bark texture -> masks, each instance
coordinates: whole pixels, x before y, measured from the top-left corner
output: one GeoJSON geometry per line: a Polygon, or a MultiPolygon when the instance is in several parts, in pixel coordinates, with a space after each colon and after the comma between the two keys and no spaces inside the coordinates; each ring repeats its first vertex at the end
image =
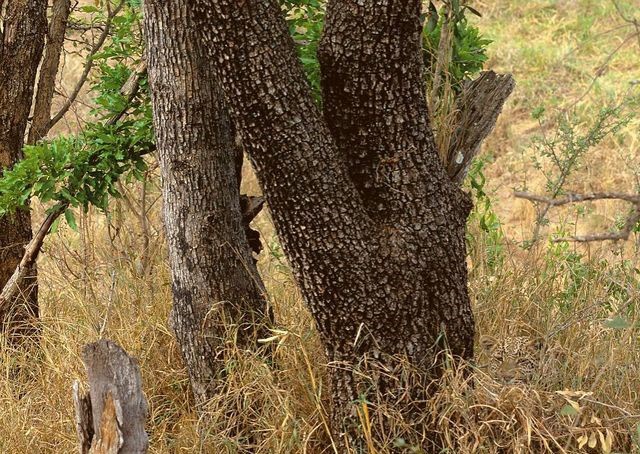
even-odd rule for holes
{"type": "Polygon", "coordinates": [[[28,144],[34,144],[47,135],[50,129],[52,104],[55,87],[55,82],[59,66],[60,58],[63,48],[67,23],[71,8],[70,0],[54,0],[51,15],[43,61],[40,68],[40,72],[31,125],[28,138],[28,144]]]}
{"type": "Polygon", "coordinates": [[[446,348],[456,357],[469,358],[473,355],[474,324],[466,284],[465,222],[471,206],[468,197],[451,181],[439,160],[429,123],[420,50],[420,0],[367,0],[359,2],[333,1],[328,4],[321,54],[324,118],[314,104],[281,13],[276,1],[194,0],[199,30],[215,52],[217,73],[249,155],[257,171],[280,238],[324,342],[329,360],[338,366],[332,373],[333,421],[336,434],[346,432],[351,443],[357,443],[353,402],[367,390],[351,370],[367,358],[366,370],[372,374],[374,384],[381,393],[398,391],[398,383],[378,371],[395,369],[394,356],[403,356],[417,367],[432,367],[438,352],[446,348]]]}
{"type": "MultiPolygon", "coordinates": [[[[8,3],[2,17],[2,31],[0,35],[0,169],[8,168],[21,158],[25,132],[31,106],[37,70],[42,55],[47,28],[46,10],[47,0],[16,0],[8,3]]],[[[0,218],[0,288],[4,286],[23,257],[25,246],[32,237],[30,212],[20,211],[14,215],[0,218]]],[[[34,266],[30,279],[25,280],[18,297],[9,313],[3,315],[1,322],[3,331],[21,325],[29,319],[37,316],[37,296],[36,271],[34,266]]]]}
{"type": "Polygon", "coordinates": [[[118,345],[111,341],[103,339],[98,342],[86,345],[83,350],[83,361],[87,370],[90,389],[89,395],[81,395],[78,383],[74,383],[73,394],[76,417],[76,429],[78,437],[80,454],[143,454],[147,452],[149,440],[145,428],[148,405],[142,389],[141,373],[136,359],[130,356],[118,345]]]}
{"type": "Polygon", "coordinates": [[[241,207],[236,165],[241,152],[235,141],[235,135],[223,97],[215,81],[215,62],[211,59],[206,46],[200,39],[186,0],[167,2],[160,0],[146,0],[145,5],[145,30],[148,47],[148,69],[153,105],[158,154],[163,179],[164,215],[173,281],[174,305],[171,316],[171,322],[182,351],[197,403],[203,404],[215,394],[223,370],[225,346],[229,330],[237,330],[237,341],[241,348],[255,348],[258,332],[265,321],[267,309],[263,285],[258,275],[247,240],[241,207]]]}

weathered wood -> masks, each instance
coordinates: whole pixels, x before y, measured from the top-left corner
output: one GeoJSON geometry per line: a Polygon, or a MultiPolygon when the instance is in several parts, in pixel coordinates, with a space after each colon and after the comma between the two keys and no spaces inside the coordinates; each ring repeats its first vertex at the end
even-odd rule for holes
{"type": "Polygon", "coordinates": [[[130,356],[114,342],[105,339],[86,345],[83,350],[83,361],[87,370],[90,392],[88,396],[80,396],[77,383],[74,386],[74,402],[76,410],[76,426],[79,442],[79,450],[81,454],[131,454],[146,453],[148,446],[148,437],[144,429],[148,406],[142,390],[142,381],[139,367],[136,360],[130,356]]]}
{"type": "Polygon", "coordinates": [[[481,144],[492,131],[505,102],[515,87],[515,82],[511,74],[497,74],[492,71],[485,71],[478,78],[466,84],[457,105],[458,112],[458,120],[448,151],[446,167],[450,178],[459,185],[463,182],[473,158],[479,153],[481,144]]]}
{"type": "Polygon", "coordinates": [[[73,385],[73,397],[75,412],[76,429],[78,440],[79,453],[82,454],[88,453],[91,447],[91,442],[94,436],[92,415],[90,398],[88,394],[81,394],[80,389],[80,383],[76,380],[73,385]]]}

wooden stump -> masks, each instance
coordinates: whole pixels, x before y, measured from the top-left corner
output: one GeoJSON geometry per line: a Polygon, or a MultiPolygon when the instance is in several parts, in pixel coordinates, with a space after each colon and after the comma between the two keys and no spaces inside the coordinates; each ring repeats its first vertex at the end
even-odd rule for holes
{"type": "Polygon", "coordinates": [[[147,402],[143,394],[140,371],[136,360],[130,356],[117,344],[108,340],[102,340],[86,345],[83,350],[83,361],[87,370],[90,390],[89,394],[81,394],[78,381],[73,384],[73,395],[76,417],[76,428],[78,436],[80,454],[131,454],[146,453],[148,446],[148,437],[144,429],[147,410],[147,402]]]}

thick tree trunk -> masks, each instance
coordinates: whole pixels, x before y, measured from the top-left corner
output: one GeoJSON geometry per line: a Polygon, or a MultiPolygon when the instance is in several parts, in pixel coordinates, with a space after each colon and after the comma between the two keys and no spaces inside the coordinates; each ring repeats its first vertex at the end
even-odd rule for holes
{"type": "MultiPolygon", "coordinates": [[[[42,55],[47,28],[46,12],[47,0],[16,0],[8,3],[2,17],[2,31],[0,35],[0,169],[10,167],[21,158],[25,132],[30,111],[37,69],[42,55]]],[[[32,238],[31,217],[29,211],[20,211],[14,215],[0,218],[0,288],[4,286],[23,257],[25,246],[32,238]]],[[[30,279],[26,279],[20,293],[19,300],[12,303],[12,310],[8,313],[3,313],[1,322],[3,331],[21,328],[38,314],[36,271],[34,266],[30,279]]]]}
{"type": "Polygon", "coordinates": [[[275,226],[321,335],[330,361],[339,365],[332,373],[333,420],[335,432],[347,432],[351,445],[358,442],[354,403],[372,384],[378,392],[391,396],[405,385],[379,371],[395,369],[398,356],[407,359],[414,366],[431,369],[439,352],[446,349],[455,357],[472,358],[474,325],[466,284],[465,222],[472,203],[448,177],[439,159],[430,128],[420,53],[420,0],[345,2],[329,2],[321,54],[326,125],[314,104],[276,1],[195,0],[198,28],[216,53],[216,70],[271,209],[275,226]],[[372,378],[365,383],[350,369],[360,366],[372,378]]]}
{"type": "Polygon", "coordinates": [[[145,5],[145,30],[148,47],[148,69],[152,97],[157,146],[163,181],[164,215],[173,281],[174,304],[171,321],[189,372],[197,404],[203,404],[215,394],[224,366],[225,341],[230,338],[229,331],[235,329],[240,348],[256,348],[256,338],[266,320],[267,308],[263,285],[257,272],[247,240],[240,205],[240,196],[236,166],[239,150],[224,100],[215,82],[215,62],[210,57],[204,43],[199,40],[195,25],[190,19],[188,1],[146,0],[145,5]]]}

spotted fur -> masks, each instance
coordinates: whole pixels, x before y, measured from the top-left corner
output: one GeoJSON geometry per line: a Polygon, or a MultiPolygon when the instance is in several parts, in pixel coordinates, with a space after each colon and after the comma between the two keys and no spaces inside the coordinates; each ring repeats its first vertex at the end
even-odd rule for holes
{"type": "Polygon", "coordinates": [[[497,339],[490,336],[483,336],[480,340],[479,366],[491,376],[504,383],[509,384],[528,382],[534,377],[539,368],[541,357],[541,352],[544,344],[542,339],[520,336],[497,339]]]}

